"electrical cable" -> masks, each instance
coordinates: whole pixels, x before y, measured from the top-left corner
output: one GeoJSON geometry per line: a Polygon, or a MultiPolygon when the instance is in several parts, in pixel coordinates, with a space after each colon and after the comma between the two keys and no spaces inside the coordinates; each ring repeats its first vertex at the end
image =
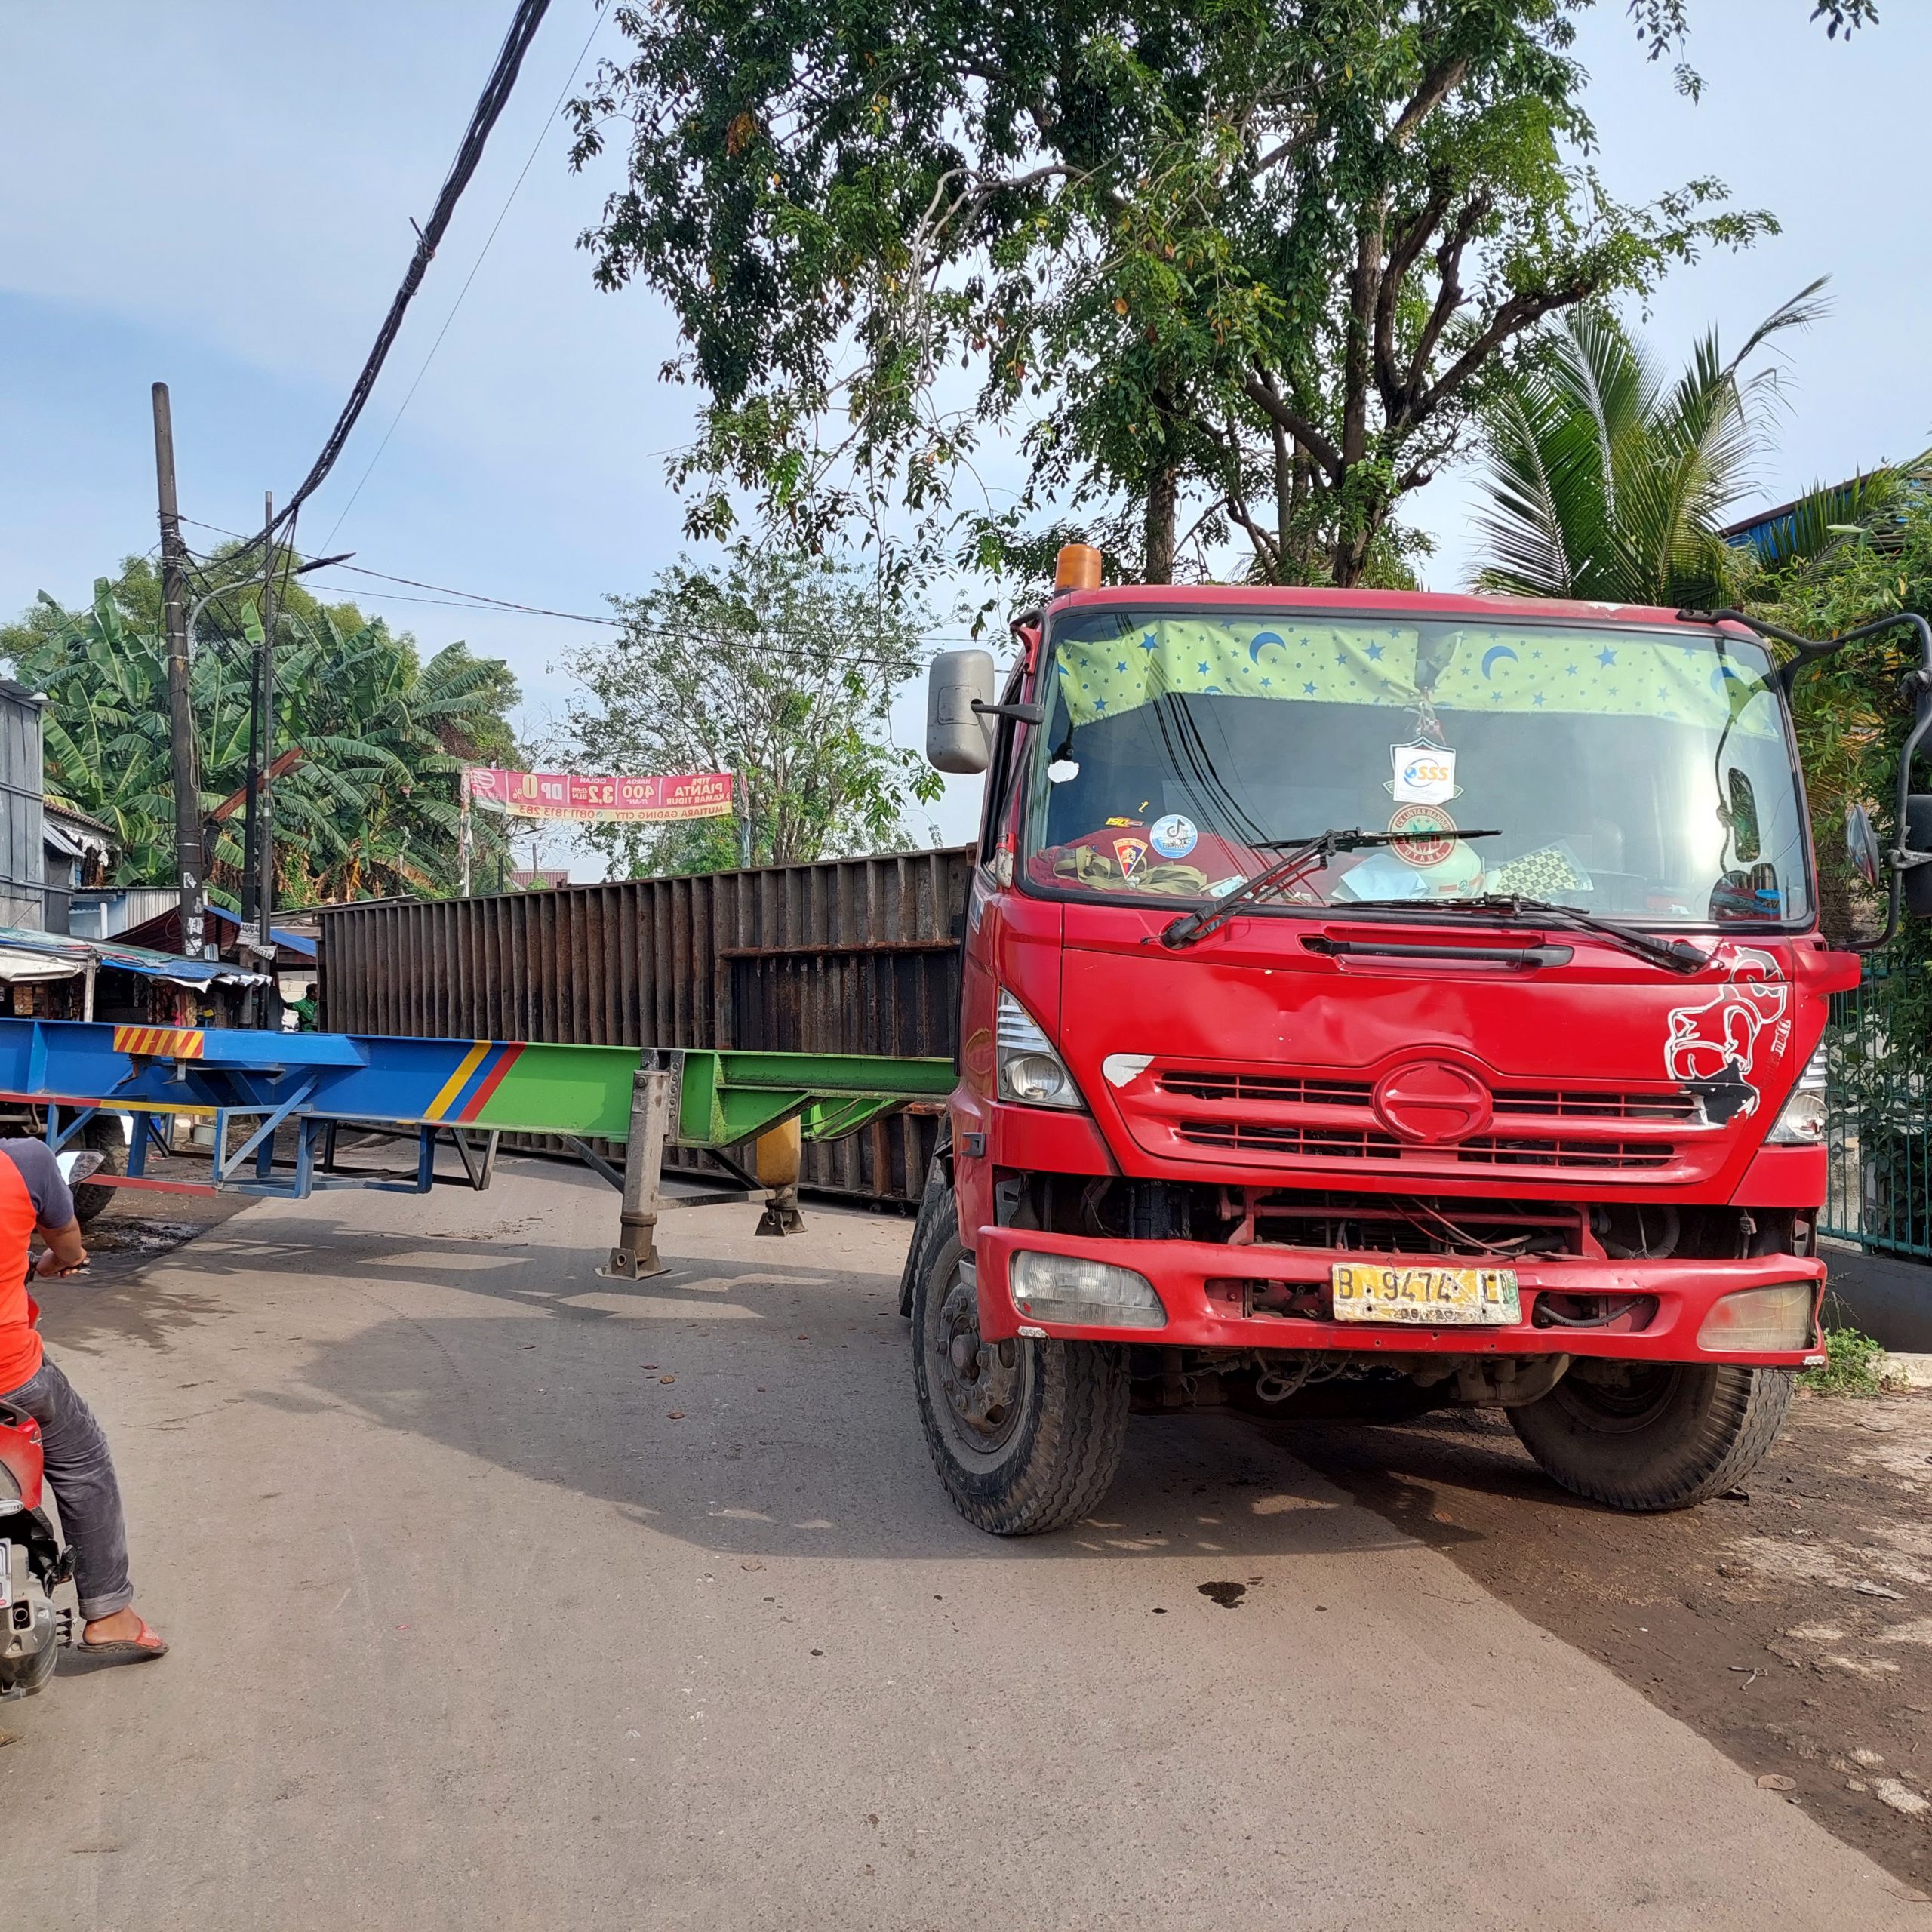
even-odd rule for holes
{"type": "Polygon", "coordinates": [[[251,549],[267,544],[281,527],[291,522],[306,501],[328,477],[365,408],[408,310],[485,150],[489,135],[509,100],[525,54],[549,6],[549,0],[518,0],[518,8],[426,223],[417,229],[417,247],[347,401],[306,477],[265,528],[249,542],[251,549]]]}
{"type": "Polygon", "coordinates": [[[440,348],[535,161],[608,14],[600,8],[577,57],[550,112],[544,118],[537,138],[448,312],[382,439],[321,546],[328,549],[383,455],[440,348]]]}
{"type": "MultiPolygon", "coordinates": [[[[473,592],[333,560],[328,567],[439,595],[415,597],[319,581],[308,587],[352,598],[535,615],[622,630],[630,627],[629,620],[558,610],[473,592]]],[[[921,643],[977,643],[980,641],[964,635],[934,632],[921,633],[921,643]]],[[[843,660],[888,669],[897,668],[892,660],[854,656],[843,660]]],[[[239,534],[198,519],[183,517],[182,521],[224,535],[236,536],[239,534]]],[[[191,561],[204,567],[211,561],[229,563],[246,552],[232,552],[217,559],[190,556],[191,561]]],[[[825,654],[817,651],[794,651],[790,654],[818,659],[825,654]]],[[[767,638],[786,634],[766,629],[761,635],[767,638]]]]}

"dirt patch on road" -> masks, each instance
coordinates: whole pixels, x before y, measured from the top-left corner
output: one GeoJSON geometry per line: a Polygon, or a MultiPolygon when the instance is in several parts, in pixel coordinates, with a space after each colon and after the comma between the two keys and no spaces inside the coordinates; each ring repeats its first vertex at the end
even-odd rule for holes
{"type": "Polygon", "coordinates": [[[1568,1642],[1598,1657],[1656,1703],[1694,1726],[1740,1765],[1795,1802],[1912,1885],[1932,1894],[1932,1393],[1867,1400],[1800,1398],[1770,1455],[1743,1490],[1694,1510],[1651,1518],[1624,1515],[1567,1497],[1537,1470],[1500,1414],[1457,1412],[1400,1427],[1263,1424],[1294,1454],[1451,1559],[1488,1590],[1568,1642]]]}
{"type": "MultiPolygon", "coordinates": [[[[83,1232],[90,1256],[90,1273],[97,1278],[116,1277],[135,1272],[145,1263],[219,1225],[247,1207],[253,1197],[238,1193],[196,1194],[123,1187],[113,1189],[113,1198],[83,1232]]],[[[210,1164],[207,1154],[188,1156],[150,1155],[146,1174],[149,1179],[198,1183],[206,1182],[210,1164]]]]}

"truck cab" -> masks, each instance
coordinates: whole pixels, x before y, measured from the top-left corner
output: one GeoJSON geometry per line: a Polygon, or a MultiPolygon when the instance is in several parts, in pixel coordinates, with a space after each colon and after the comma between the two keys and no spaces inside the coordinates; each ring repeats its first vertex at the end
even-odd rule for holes
{"type": "Polygon", "coordinates": [[[1073,546],[1055,595],[1015,624],[1018,660],[997,696],[989,653],[949,652],[933,667],[928,751],[941,769],[986,772],[982,825],[966,911],[958,1082],[906,1268],[916,1385],[935,1467],[963,1515],[999,1534],[1063,1527],[1096,1506],[1118,1466],[1129,1409],[1217,1402],[1287,1415],[1321,1398],[1385,1417],[1450,1402],[1500,1404],[1540,1466],[1571,1491],[1626,1509],[1682,1507],[1734,1484],[1766,1451],[1789,1402],[1793,1371],[1823,1361],[1815,1218],[1826,1190],[1823,1042],[1829,994],[1857,983],[1860,962],[1820,937],[1808,822],[1780,654],[1746,623],[1663,610],[1358,590],[1100,586],[1097,557],[1073,546]]]}

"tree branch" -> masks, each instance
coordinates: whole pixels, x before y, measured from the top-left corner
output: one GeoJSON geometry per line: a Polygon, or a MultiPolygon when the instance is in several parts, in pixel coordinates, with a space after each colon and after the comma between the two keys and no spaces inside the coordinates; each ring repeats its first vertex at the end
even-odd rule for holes
{"type": "Polygon", "coordinates": [[[1390,130],[1389,139],[1395,146],[1404,146],[1417,128],[1460,84],[1468,72],[1469,63],[1467,55],[1458,54],[1428,75],[1390,130]]]}
{"type": "Polygon", "coordinates": [[[1270,383],[1262,380],[1263,372],[1257,370],[1257,374],[1244,380],[1243,394],[1295,440],[1338,488],[1343,480],[1345,467],[1340,449],[1312,423],[1287,404],[1270,383]]]}
{"type": "Polygon", "coordinates": [[[1374,352],[1376,375],[1385,415],[1394,418],[1404,398],[1395,350],[1395,321],[1403,286],[1429,237],[1447,211],[1452,196],[1447,186],[1438,186],[1433,190],[1422,212],[1397,236],[1382,278],[1374,322],[1374,352]]]}
{"type": "Polygon", "coordinates": [[[1431,389],[1415,401],[1411,421],[1417,424],[1448,400],[1506,340],[1532,326],[1545,315],[1587,300],[1599,292],[1600,282],[1592,278],[1567,283],[1558,288],[1518,294],[1501,305],[1489,325],[1431,389]]]}
{"type": "Polygon", "coordinates": [[[1468,243],[1490,208],[1486,197],[1477,196],[1465,206],[1451,235],[1445,238],[1435,257],[1439,279],[1437,296],[1430,315],[1418,334],[1401,392],[1404,404],[1412,404],[1421,392],[1429,361],[1441,337],[1460,305],[1465,292],[1460,282],[1460,263],[1468,243]]]}
{"type": "Polygon", "coordinates": [[[1275,147],[1258,159],[1247,173],[1247,179],[1252,182],[1305,147],[1319,130],[1312,123],[1279,142],[1275,147]]]}

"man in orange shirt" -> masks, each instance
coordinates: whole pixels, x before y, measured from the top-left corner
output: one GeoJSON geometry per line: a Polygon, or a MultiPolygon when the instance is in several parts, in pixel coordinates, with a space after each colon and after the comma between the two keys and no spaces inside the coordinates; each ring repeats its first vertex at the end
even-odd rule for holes
{"type": "Polygon", "coordinates": [[[88,1260],[69,1190],[54,1154],[38,1140],[0,1141],[0,1398],[32,1416],[40,1423],[46,1480],[54,1496],[64,1537],[72,1550],[84,1635],[75,1647],[81,1654],[118,1663],[146,1660],[164,1655],[168,1646],[133,1608],[124,1519],[118,1484],[105,1435],[85,1403],[56,1364],[45,1359],[26,1287],[29,1274],[55,1277],[74,1272],[88,1260]],[[35,1263],[30,1251],[36,1232],[45,1244],[35,1263]]]}

